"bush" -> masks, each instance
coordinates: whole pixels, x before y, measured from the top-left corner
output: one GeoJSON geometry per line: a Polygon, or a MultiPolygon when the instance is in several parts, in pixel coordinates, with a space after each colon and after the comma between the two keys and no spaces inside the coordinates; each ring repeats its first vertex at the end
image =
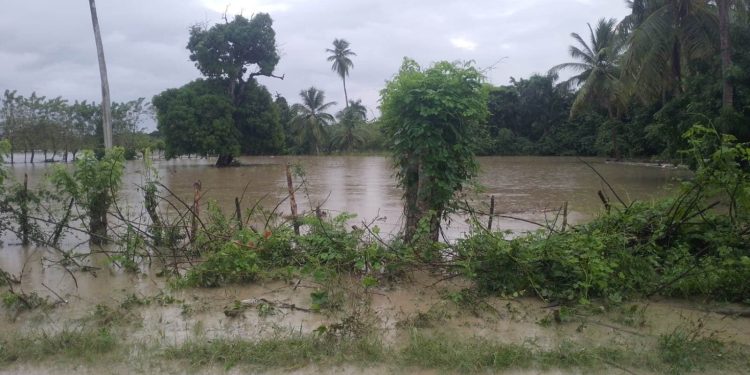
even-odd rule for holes
{"type": "Polygon", "coordinates": [[[219,251],[211,254],[206,258],[205,262],[198,265],[189,270],[186,276],[185,283],[190,286],[212,287],[216,287],[230,283],[245,282],[250,282],[256,280],[261,269],[257,252],[246,244],[236,241],[231,241],[224,244],[219,251]]]}
{"type": "Polygon", "coordinates": [[[750,148],[735,143],[733,137],[719,136],[714,130],[698,126],[686,133],[697,168],[695,179],[684,184],[676,197],[652,203],[637,202],[605,214],[585,225],[578,226],[567,232],[542,231],[507,240],[500,234],[480,233],[459,241],[457,248],[464,272],[484,291],[508,295],[532,292],[541,297],[566,302],[588,303],[591,297],[604,298],[616,302],[633,295],[709,296],[723,301],[750,302],[750,288],[746,281],[750,275],[750,173],[746,170],[750,160],[750,148]]]}

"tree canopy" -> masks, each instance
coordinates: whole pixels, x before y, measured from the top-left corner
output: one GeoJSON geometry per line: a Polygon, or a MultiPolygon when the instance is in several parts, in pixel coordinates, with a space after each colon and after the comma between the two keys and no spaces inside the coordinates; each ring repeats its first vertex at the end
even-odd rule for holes
{"type": "Polygon", "coordinates": [[[284,143],[283,127],[279,121],[279,112],[268,90],[254,79],[258,76],[271,76],[279,60],[271,16],[260,12],[249,19],[239,15],[230,22],[215,25],[210,28],[195,26],[191,28],[187,47],[190,51],[190,58],[206,79],[194,81],[180,88],[167,90],[153,98],[153,102],[156,109],[159,130],[165,137],[167,156],[172,157],[187,153],[218,154],[217,166],[231,165],[235,157],[241,154],[279,153],[283,151],[284,143]]]}
{"type": "Polygon", "coordinates": [[[430,238],[437,240],[440,220],[447,211],[454,196],[479,171],[474,157],[487,115],[487,91],[479,71],[469,64],[455,64],[447,62],[439,62],[424,70],[413,60],[405,59],[398,73],[381,92],[381,107],[383,127],[389,149],[394,160],[399,186],[404,187],[406,221],[405,236],[407,240],[413,239],[422,220],[428,220],[430,238]]]}

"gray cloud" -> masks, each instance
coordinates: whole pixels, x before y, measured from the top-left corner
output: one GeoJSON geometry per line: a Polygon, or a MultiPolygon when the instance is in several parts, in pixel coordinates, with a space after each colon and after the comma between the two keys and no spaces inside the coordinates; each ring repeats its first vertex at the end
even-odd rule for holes
{"type": "MultiPolygon", "coordinates": [[[[191,0],[99,0],[97,5],[103,36],[113,100],[121,101],[144,97],[149,98],[165,89],[179,86],[199,76],[185,49],[189,27],[194,24],[220,22],[224,4],[231,3],[230,13],[242,11],[246,15],[261,11],[271,11],[282,58],[275,72],[286,76],[284,80],[261,78],[269,90],[284,95],[291,102],[297,102],[299,91],[310,86],[325,90],[328,100],[345,104],[340,79],[330,68],[325,52],[334,38],[346,38],[357,55],[347,83],[350,98],[361,98],[369,108],[375,110],[380,90],[397,70],[406,55],[425,65],[438,60],[473,60],[481,67],[495,66],[486,74],[493,84],[506,84],[510,77],[524,77],[534,73],[542,73],[555,64],[568,60],[567,47],[571,42],[570,32],[587,33],[586,23],[605,17],[622,18],[627,12],[624,0],[488,0],[466,1],[430,0],[395,1],[289,0],[191,0]]],[[[34,0],[12,0],[4,2],[0,21],[0,90],[15,89],[26,95],[34,91],[47,96],[62,96],[68,99],[99,100],[99,78],[88,4],[84,1],[34,0]]]]}

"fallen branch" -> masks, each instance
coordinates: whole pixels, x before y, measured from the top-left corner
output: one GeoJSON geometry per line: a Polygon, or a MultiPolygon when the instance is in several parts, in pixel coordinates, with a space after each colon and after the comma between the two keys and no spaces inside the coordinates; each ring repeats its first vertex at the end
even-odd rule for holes
{"type": "Polygon", "coordinates": [[[264,298],[253,298],[245,300],[237,301],[232,305],[225,307],[224,312],[225,316],[233,317],[237,316],[247,308],[256,308],[263,305],[278,309],[285,309],[301,311],[310,313],[312,310],[308,308],[299,307],[293,304],[282,302],[271,301],[264,298]]]}

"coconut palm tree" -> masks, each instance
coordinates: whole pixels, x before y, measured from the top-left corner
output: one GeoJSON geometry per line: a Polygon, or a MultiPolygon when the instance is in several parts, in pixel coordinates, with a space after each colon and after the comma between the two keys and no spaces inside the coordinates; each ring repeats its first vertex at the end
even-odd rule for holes
{"type": "Polygon", "coordinates": [[[92,21],[98,58],[101,81],[102,99],[102,109],[104,144],[105,149],[110,149],[112,146],[112,120],[110,94],[109,89],[106,65],[104,55],[103,47],[96,9],[95,0],[89,0],[91,17],[92,21]]]}
{"type": "MultiPolygon", "coordinates": [[[[617,21],[613,19],[600,19],[595,28],[588,24],[590,35],[590,45],[578,33],[572,33],[571,35],[578,45],[570,45],[569,50],[569,55],[577,61],[560,64],[550,69],[550,74],[556,74],[563,70],[571,70],[578,73],[561,84],[566,88],[571,89],[578,88],[576,97],[571,108],[570,116],[575,117],[585,105],[590,105],[607,110],[610,119],[616,120],[620,109],[624,106],[621,84],[619,79],[620,75],[619,61],[624,46],[622,36],[617,30],[617,21]]],[[[616,127],[613,123],[612,130],[612,137],[614,156],[619,159],[619,152],[617,146],[616,127]]]]}
{"type": "Polygon", "coordinates": [[[634,94],[645,101],[659,100],[669,95],[677,95],[682,92],[682,78],[689,70],[690,61],[710,58],[717,53],[718,17],[707,0],[635,0],[629,3],[633,11],[623,22],[624,28],[631,30],[627,42],[627,49],[623,61],[623,79],[634,94]]]}
{"type": "Polygon", "coordinates": [[[334,116],[324,111],[337,103],[335,102],[325,102],[325,93],[313,87],[308,88],[310,89],[300,91],[301,103],[294,104],[291,108],[295,115],[292,121],[294,127],[297,133],[299,144],[309,152],[320,153],[320,147],[324,142],[327,135],[326,126],[334,122],[334,116]]]}
{"type": "Polygon", "coordinates": [[[360,100],[350,101],[349,106],[337,114],[337,118],[341,127],[339,131],[333,138],[331,143],[334,148],[344,151],[350,151],[356,146],[364,144],[364,138],[360,135],[355,133],[355,130],[358,125],[365,123],[367,116],[367,110],[360,100]]]}
{"type": "Polygon", "coordinates": [[[718,11],[718,18],[722,67],[723,89],[722,102],[724,110],[733,108],[734,99],[733,86],[729,77],[729,71],[732,65],[731,39],[729,30],[730,24],[729,9],[731,5],[731,0],[716,0],[718,11]]]}
{"type": "Polygon", "coordinates": [[[343,39],[334,39],[333,44],[334,49],[327,49],[325,50],[332,55],[328,56],[327,61],[332,62],[332,70],[338,73],[338,74],[342,79],[345,97],[345,103],[348,108],[349,102],[346,87],[346,78],[349,74],[349,69],[353,68],[353,63],[350,58],[350,56],[357,56],[349,47],[350,43],[343,39]]]}

